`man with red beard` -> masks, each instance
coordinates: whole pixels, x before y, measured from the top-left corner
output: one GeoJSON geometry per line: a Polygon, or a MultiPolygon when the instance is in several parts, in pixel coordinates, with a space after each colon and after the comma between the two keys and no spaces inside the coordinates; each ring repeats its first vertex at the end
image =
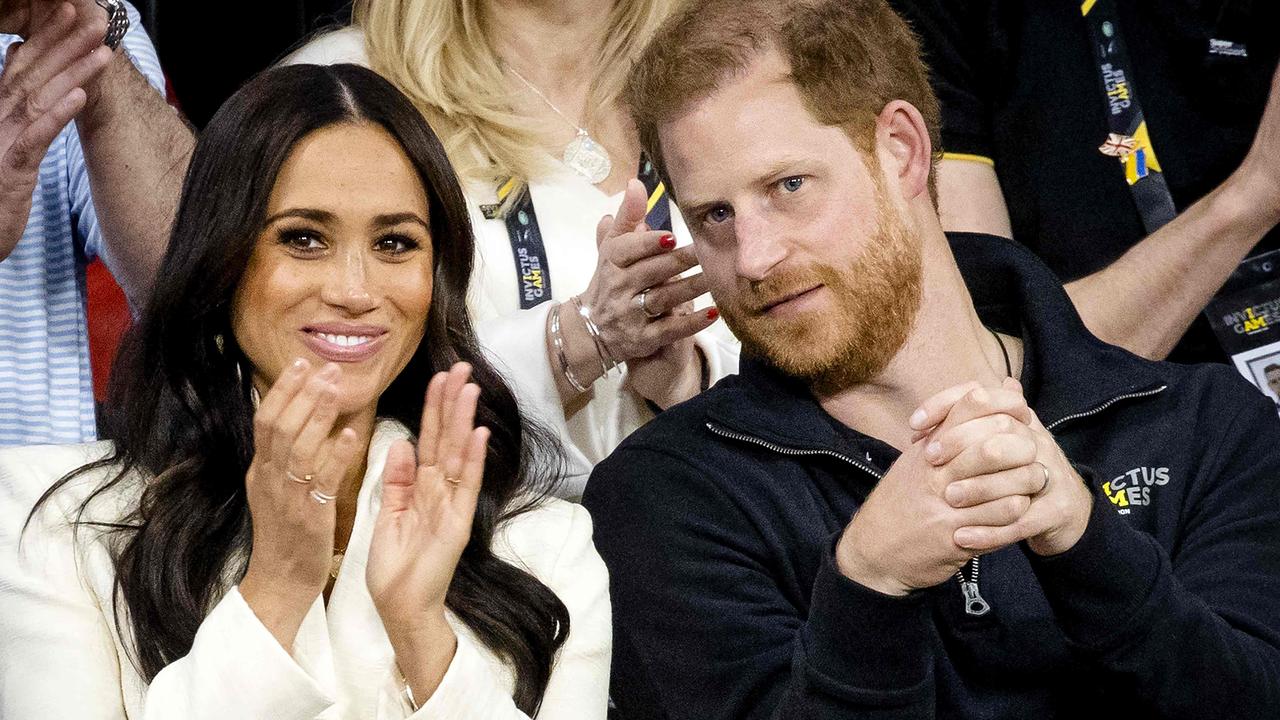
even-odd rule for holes
{"type": "MultiPolygon", "coordinates": [[[[888,718],[1265,717],[1280,706],[1280,452],[1255,438],[1280,432],[1273,408],[1224,367],[1153,364],[1088,334],[1057,279],[1031,254],[998,237],[942,233],[932,193],[938,112],[914,38],[882,0],[693,0],[668,21],[636,64],[626,95],[641,137],[689,225],[712,295],[745,349],[742,372],[648,423],[596,469],[583,499],[596,521],[596,544],[611,569],[615,638],[613,698],[623,719],[888,718]]],[[[600,253],[624,255],[609,232],[600,253]]]]}

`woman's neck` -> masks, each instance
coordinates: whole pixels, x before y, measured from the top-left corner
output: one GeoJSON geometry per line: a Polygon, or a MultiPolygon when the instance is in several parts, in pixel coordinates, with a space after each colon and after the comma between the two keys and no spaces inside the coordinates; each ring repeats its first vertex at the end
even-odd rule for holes
{"type": "Polygon", "coordinates": [[[612,4],[593,0],[482,0],[481,10],[494,50],[501,59],[553,101],[577,101],[571,104],[581,104],[593,77],[592,66],[606,30],[612,4]]]}

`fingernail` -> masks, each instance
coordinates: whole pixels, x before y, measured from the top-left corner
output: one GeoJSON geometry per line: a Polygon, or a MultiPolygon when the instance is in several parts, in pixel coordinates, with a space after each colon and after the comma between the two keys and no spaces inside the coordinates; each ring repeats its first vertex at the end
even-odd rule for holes
{"type": "Polygon", "coordinates": [[[953,536],[953,540],[957,546],[964,548],[969,548],[975,543],[976,539],[973,533],[963,528],[956,530],[953,536]]]}
{"type": "Polygon", "coordinates": [[[925,453],[926,457],[930,460],[935,460],[941,455],[941,446],[939,441],[933,441],[926,446],[925,453]]]}
{"type": "Polygon", "coordinates": [[[673,235],[669,234],[666,234],[660,237],[659,242],[660,247],[665,250],[670,250],[676,248],[676,241],[673,235]]]}
{"type": "Polygon", "coordinates": [[[920,429],[926,418],[926,411],[922,408],[918,408],[911,416],[909,420],[909,425],[914,429],[920,429]]]}
{"type": "Polygon", "coordinates": [[[719,318],[719,312],[717,308],[712,307],[706,311],[706,315],[707,319],[713,321],[719,318]]]}
{"type": "Polygon", "coordinates": [[[944,492],[944,497],[948,504],[954,506],[962,501],[962,491],[954,485],[948,485],[944,492]]]}
{"type": "Polygon", "coordinates": [[[297,358],[291,363],[290,370],[294,372],[298,372],[304,370],[308,365],[307,361],[302,358],[297,358]]]}

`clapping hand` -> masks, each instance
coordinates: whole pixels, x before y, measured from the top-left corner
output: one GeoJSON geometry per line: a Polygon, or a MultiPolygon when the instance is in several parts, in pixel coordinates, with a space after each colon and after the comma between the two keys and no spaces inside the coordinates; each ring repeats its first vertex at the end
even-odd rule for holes
{"type": "Polygon", "coordinates": [[[27,9],[24,18],[37,11],[43,13],[24,43],[11,44],[0,79],[0,261],[8,256],[21,238],[26,225],[41,163],[51,144],[62,130],[84,107],[87,101],[85,86],[103,70],[111,59],[111,51],[101,44],[107,27],[105,13],[90,4],[94,11],[64,3],[40,3],[44,7],[27,9]]]}
{"type": "Polygon", "coordinates": [[[458,362],[447,372],[440,372],[429,382],[416,455],[409,441],[399,441],[391,448],[383,474],[382,500],[373,535],[366,575],[371,596],[394,644],[397,635],[420,635],[443,618],[445,598],[461,554],[470,539],[472,521],[483,479],[490,430],[473,426],[480,388],[469,381],[471,366],[458,362]]]}

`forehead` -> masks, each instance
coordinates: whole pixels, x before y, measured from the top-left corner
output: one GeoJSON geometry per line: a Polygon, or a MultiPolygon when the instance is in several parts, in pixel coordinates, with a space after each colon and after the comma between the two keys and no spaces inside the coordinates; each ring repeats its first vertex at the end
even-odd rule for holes
{"type": "Polygon", "coordinates": [[[334,125],[318,130],[302,138],[292,149],[280,169],[269,203],[270,212],[287,207],[321,204],[356,211],[387,206],[411,206],[425,213],[428,203],[426,191],[416,169],[396,139],[381,126],[368,123],[334,125]]]}
{"type": "Polygon", "coordinates": [[[792,79],[787,61],[775,50],[769,49],[761,52],[746,68],[722,82],[711,95],[690,104],[685,112],[660,126],[659,137],[668,171],[684,203],[704,193],[713,176],[735,175],[747,181],[769,168],[792,161],[831,161],[855,150],[843,128],[822,124],[813,116],[792,79]]]}

